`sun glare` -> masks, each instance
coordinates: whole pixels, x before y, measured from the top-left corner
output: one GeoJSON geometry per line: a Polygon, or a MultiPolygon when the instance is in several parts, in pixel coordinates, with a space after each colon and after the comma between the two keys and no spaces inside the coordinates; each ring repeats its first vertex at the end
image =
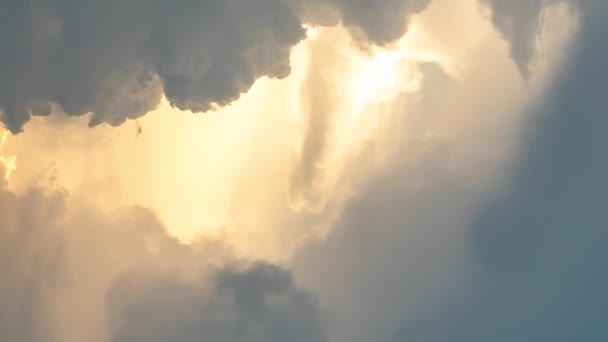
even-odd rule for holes
{"type": "Polygon", "coordinates": [[[354,76],[352,83],[352,111],[359,114],[369,102],[380,102],[389,100],[394,97],[399,90],[397,86],[401,81],[401,72],[398,70],[402,60],[402,56],[399,51],[391,52],[383,52],[378,53],[369,60],[362,61],[356,66],[360,69],[354,76]]]}
{"type": "Polygon", "coordinates": [[[417,66],[422,61],[436,61],[441,58],[438,54],[412,46],[408,40],[408,36],[404,36],[398,43],[390,47],[384,48],[377,47],[370,53],[356,52],[349,56],[353,61],[353,68],[351,72],[350,93],[352,117],[356,122],[369,105],[385,103],[393,100],[401,94],[408,93],[413,93],[419,90],[422,82],[422,76],[419,72],[417,66]]]}

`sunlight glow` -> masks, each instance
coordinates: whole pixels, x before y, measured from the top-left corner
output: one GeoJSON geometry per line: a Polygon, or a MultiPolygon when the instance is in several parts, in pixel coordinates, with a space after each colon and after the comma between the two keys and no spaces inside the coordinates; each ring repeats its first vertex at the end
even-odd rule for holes
{"type": "MultiPolygon", "coordinates": [[[[16,156],[0,156],[0,163],[3,167],[4,175],[4,183],[8,183],[9,180],[12,173],[16,168],[16,156]]],[[[9,133],[6,129],[0,136],[0,151],[7,140],[9,133]]]]}
{"type": "Polygon", "coordinates": [[[398,95],[409,90],[415,90],[419,87],[417,80],[411,78],[408,71],[404,66],[404,52],[400,50],[394,51],[383,51],[379,52],[369,60],[364,60],[357,63],[358,72],[354,76],[352,80],[352,95],[351,97],[353,113],[358,116],[370,102],[387,102],[394,99],[398,95]]]}
{"type": "Polygon", "coordinates": [[[340,208],[340,203],[350,196],[350,188],[372,169],[380,168],[384,159],[376,155],[388,155],[395,144],[388,137],[402,136],[388,130],[398,130],[406,110],[398,100],[395,106],[389,102],[403,95],[416,97],[422,81],[418,60],[431,58],[422,52],[432,50],[423,43],[411,42],[411,32],[395,45],[365,49],[354,41],[346,28],[340,27],[305,27],[308,37],[291,50],[292,73],[283,79],[261,78],[235,102],[214,112],[197,115],[182,112],[163,101],[157,110],[141,118],[118,127],[99,126],[88,128],[84,117],[50,127],[44,117],[36,117],[28,125],[28,133],[15,136],[0,135],[8,139],[4,155],[15,154],[19,157],[19,172],[13,172],[16,163],[14,157],[3,157],[0,161],[7,170],[5,177],[11,176],[11,187],[18,191],[23,190],[43,170],[51,169],[57,176],[57,182],[67,189],[74,200],[92,206],[107,208],[137,205],[152,209],[171,234],[186,243],[202,236],[225,234],[240,254],[269,258],[281,257],[293,249],[284,241],[287,236],[297,236],[308,228],[307,220],[340,208]],[[364,155],[366,162],[359,162],[364,155]]]}
{"type": "Polygon", "coordinates": [[[318,39],[319,35],[319,31],[316,27],[304,24],[302,27],[305,29],[307,39],[312,40],[318,39]]]}
{"type": "Polygon", "coordinates": [[[354,62],[351,72],[351,86],[350,91],[352,118],[357,122],[368,105],[386,103],[395,100],[400,94],[417,92],[421,88],[422,76],[417,68],[420,62],[429,62],[441,64],[446,63],[447,58],[439,53],[417,45],[421,40],[419,31],[413,24],[410,33],[394,44],[386,48],[374,47],[366,53],[357,51],[349,56],[354,62]]]}

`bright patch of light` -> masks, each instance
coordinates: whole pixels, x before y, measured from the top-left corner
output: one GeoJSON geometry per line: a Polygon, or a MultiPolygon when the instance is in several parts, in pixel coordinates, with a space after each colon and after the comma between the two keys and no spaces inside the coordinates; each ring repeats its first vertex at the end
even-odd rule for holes
{"type": "Polygon", "coordinates": [[[386,102],[392,100],[400,93],[415,85],[409,84],[407,77],[402,69],[404,58],[402,51],[386,52],[378,52],[372,59],[361,61],[357,66],[359,70],[352,81],[352,109],[354,113],[361,113],[364,109],[366,105],[372,102],[386,102]]]}
{"type": "Polygon", "coordinates": [[[313,40],[318,39],[319,35],[320,34],[318,29],[313,26],[307,25],[305,24],[301,26],[305,29],[307,39],[309,39],[313,40]]]}
{"type": "MultiPolygon", "coordinates": [[[[416,25],[412,24],[407,34],[398,41],[386,47],[368,46],[368,50],[361,49],[350,37],[346,31],[313,26],[304,24],[308,42],[299,47],[305,51],[309,47],[318,44],[316,48],[331,56],[334,51],[338,51],[341,57],[328,57],[327,63],[336,63],[333,73],[327,77],[341,79],[333,85],[339,88],[341,99],[335,101],[342,101],[338,106],[349,113],[352,123],[358,122],[364,112],[374,105],[392,102],[402,94],[419,92],[422,80],[422,76],[418,67],[421,62],[428,62],[446,66],[448,59],[431,47],[425,45],[426,39],[416,25]]],[[[297,107],[300,102],[295,100],[293,113],[298,112],[297,107]]],[[[302,54],[306,60],[308,51],[302,54]]],[[[291,59],[297,59],[297,53],[291,59]]],[[[297,117],[292,120],[297,121],[297,117]]]]}
{"type": "Polygon", "coordinates": [[[446,58],[435,52],[416,46],[410,42],[407,35],[390,48],[375,48],[369,53],[359,53],[350,57],[355,61],[353,66],[350,92],[351,108],[354,119],[358,119],[369,105],[390,102],[396,99],[400,94],[417,92],[421,87],[422,77],[417,66],[421,62],[442,63],[446,58]]]}
{"type": "MultiPolygon", "coordinates": [[[[0,165],[2,165],[4,173],[4,181],[6,184],[9,180],[12,173],[16,168],[16,156],[0,156],[0,165]]],[[[5,130],[0,136],[0,151],[7,140],[9,132],[5,130]]]]}

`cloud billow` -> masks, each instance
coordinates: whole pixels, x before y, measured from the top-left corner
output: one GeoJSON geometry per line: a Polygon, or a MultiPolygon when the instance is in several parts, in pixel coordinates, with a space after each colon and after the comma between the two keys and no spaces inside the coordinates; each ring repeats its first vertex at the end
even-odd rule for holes
{"type": "MultiPolygon", "coordinates": [[[[450,172],[458,145],[430,139],[412,144],[390,170],[368,183],[347,206],[325,240],[308,243],[297,252],[292,267],[299,283],[295,284],[289,271],[267,263],[240,263],[222,256],[222,267],[207,267],[211,260],[197,253],[197,245],[186,246],[169,236],[155,217],[145,209],[129,208],[122,216],[77,209],[77,218],[65,217],[68,196],[60,191],[34,188],[18,195],[0,186],[0,273],[5,280],[0,283],[0,341],[64,341],[60,327],[77,330],[100,318],[86,316],[96,307],[108,308],[110,314],[106,341],[328,341],[439,341],[470,342],[607,341],[605,309],[608,305],[607,251],[608,159],[605,154],[607,123],[604,82],[608,76],[608,45],[603,43],[608,32],[608,6],[604,0],[571,1],[580,11],[580,29],[550,83],[524,110],[519,153],[500,192],[484,196],[450,172]],[[330,338],[319,300],[339,314],[330,338]]],[[[177,10],[158,0],[148,7],[134,1],[96,3],[58,0],[54,2],[1,2],[20,16],[2,18],[0,36],[10,52],[1,56],[3,77],[0,81],[0,101],[5,111],[2,120],[14,131],[19,131],[31,111],[45,115],[47,102],[55,102],[71,115],[94,111],[93,120],[115,124],[153,108],[162,94],[181,109],[204,110],[213,103],[227,104],[262,74],[280,77],[288,71],[288,48],[301,38],[302,10],[296,2],[266,1],[284,10],[286,31],[278,31],[271,12],[259,13],[254,1],[180,2],[177,10]],[[203,7],[207,20],[238,18],[239,25],[191,23],[203,7]],[[260,44],[284,52],[278,55],[254,49],[260,44]],[[246,17],[231,5],[250,9],[246,17]],[[200,50],[208,44],[218,50],[200,50]],[[125,12],[114,12],[119,3],[125,12]],[[42,52],[22,55],[17,51],[42,52]]],[[[487,1],[494,8],[494,25],[512,44],[512,57],[524,66],[530,56],[529,45],[537,31],[538,7],[513,8],[498,0],[487,1]],[[510,23],[526,23],[509,32],[510,23]]],[[[444,93],[463,86],[439,71],[427,70],[420,112],[438,112],[444,93]]],[[[346,25],[367,30],[368,39],[379,43],[391,37],[392,30],[372,29],[361,16],[344,14],[364,3],[359,1],[341,3],[318,0],[342,14],[346,25]]],[[[85,328],[77,337],[94,336],[85,328]]]]}
{"type": "MultiPolygon", "coordinates": [[[[51,294],[63,285],[65,270],[64,239],[61,231],[57,229],[59,216],[65,211],[64,193],[60,192],[47,193],[36,188],[21,197],[5,190],[0,182],[0,256],[0,274],[2,278],[0,285],[0,340],[9,341],[35,342],[44,340],[51,341],[58,341],[54,336],[54,324],[47,318],[51,316],[50,307],[51,294]]],[[[2,167],[0,163],[0,178],[2,178],[2,167]]]]}
{"type": "MultiPolygon", "coordinates": [[[[608,159],[605,152],[608,122],[604,83],[608,76],[608,47],[602,43],[607,33],[608,4],[603,0],[571,1],[580,13],[580,28],[546,88],[531,100],[523,111],[518,154],[505,174],[505,185],[479,202],[471,189],[449,175],[447,163],[455,146],[423,153],[429,158],[436,157],[440,163],[427,164],[422,160],[398,166],[365,189],[361,195],[347,206],[342,218],[324,242],[312,244],[300,251],[293,269],[317,287],[325,300],[336,300],[343,309],[343,336],[352,341],[436,341],[473,342],[602,341],[608,339],[605,310],[608,306],[607,252],[605,246],[608,236],[608,181],[608,159]],[[333,286],[338,282],[349,287],[333,286]]],[[[538,20],[536,10],[514,20],[538,20]]],[[[536,31],[532,30],[525,39],[535,39],[536,31]]]]}
{"type": "Polygon", "coordinates": [[[304,31],[293,7],[281,0],[237,1],[143,1],[139,0],[119,1],[80,1],[59,0],[55,1],[3,1],[0,5],[3,16],[0,28],[0,43],[4,46],[0,62],[0,102],[3,123],[14,133],[19,132],[31,115],[47,114],[49,109],[39,110],[43,104],[56,103],[69,115],[93,113],[91,124],[107,123],[118,125],[127,119],[140,117],[157,106],[164,92],[171,104],[184,110],[205,111],[215,104],[226,105],[248,89],[260,76],[283,77],[289,73],[289,49],[304,37],[304,31]]]}
{"type": "Polygon", "coordinates": [[[393,41],[401,37],[407,29],[409,16],[423,11],[431,2],[430,0],[314,0],[297,0],[302,4],[308,20],[325,24],[335,24],[339,21],[352,32],[374,44],[382,45],[393,41]]]}
{"type": "Polygon", "coordinates": [[[305,37],[304,22],[326,23],[320,14],[308,9],[320,1],[335,14],[333,24],[341,19],[348,27],[359,28],[372,43],[385,43],[401,36],[405,31],[405,16],[423,9],[426,1],[359,1],[355,2],[286,0],[229,0],[177,1],[159,0],[97,1],[91,0],[15,1],[0,1],[0,43],[3,52],[0,56],[0,120],[12,133],[19,133],[32,115],[49,115],[54,103],[68,115],[77,116],[92,113],[90,125],[104,123],[119,125],[129,119],[135,119],[156,108],[164,94],[170,103],[179,109],[200,112],[229,104],[246,92],[259,77],[283,78],[290,73],[289,50],[305,37]],[[377,14],[391,19],[387,21],[376,21],[377,14]]]}
{"type": "Polygon", "coordinates": [[[230,250],[220,241],[201,241],[188,245],[182,244],[168,234],[153,213],[143,208],[125,208],[109,213],[75,204],[65,191],[49,185],[37,185],[18,195],[0,185],[0,312],[0,340],[25,342],[90,340],[107,342],[224,341],[278,341],[327,342],[326,320],[317,298],[313,293],[297,286],[289,271],[271,263],[234,260],[230,250]]]}
{"type": "Polygon", "coordinates": [[[297,341],[304,342],[327,342],[325,323],[316,298],[311,294],[294,286],[289,272],[271,264],[258,262],[244,267],[236,265],[220,268],[212,279],[203,279],[193,284],[181,282],[174,277],[132,273],[117,279],[110,292],[110,308],[116,318],[113,342],[161,342],[168,341],[193,342],[197,341],[224,342],[250,341],[269,342],[297,341]]]}
{"type": "Polygon", "coordinates": [[[605,19],[608,14],[608,5],[601,1],[581,1],[577,4],[581,15],[581,28],[572,44],[570,52],[547,90],[531,104],[527,111],[527,127],[520,157],[503,193],[495,200],[484,205],[468,230],[477,271],[467,288],[433,306],[432,313],[403,325],[395,336],[394,341],[530,341],[598,341],[608,339],[605,310],[608,305],[608,277],[604,271],[608,266],[605,242],[608,238],[608,213],[606,206],[608,199],[608,159],[604,153],[608,123],[604,84],[608,74],[608,47],[599,43],[608,32],[605,19]]]}

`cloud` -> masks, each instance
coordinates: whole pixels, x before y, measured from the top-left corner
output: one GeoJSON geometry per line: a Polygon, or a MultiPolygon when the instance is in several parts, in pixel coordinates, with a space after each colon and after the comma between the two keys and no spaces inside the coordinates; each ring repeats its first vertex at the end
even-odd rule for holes
{"type": "MultiPolygon", "coordinates": [[[[490,9],[492,22],[495,28],[510,45],[510,54],[520,73],[524,79],[529,80],[534,68],[534,63],[539,53],[539,49],[546,37],[542,37],[543,25],[550,21],[551,11],[557,5],[565,5],[569,16],[557,19],[560,24],[550,28],[552,31],[567,30],[575,16],[578,7],[585,4],[585,0],[534,0],[528,1],[482,0],[482,3],[490,9]]],[[[555,54],[556,50],[550,53],[555,54]]]]}
{"type": "MultiPolygon", "coordinates": [[[[475,207],[485,199],[478,187],[484,177],[476,177],[475,186],[468,184],[454,171],[453,160],[459,158],[468,143],[463,141],[461,136],[451,137],[447,132],[435,131],[442,116],[460,109],[464,103],[474,119],[489,108],[487,103],[474,105],[469,96],[478,96],[473,88],[470,94],[456,92],[463,87],[474,88],[469,78],[464,84],[451,78],[438,65],[428,64],[420,67],[424,76],[421,98],[408,106],[408,118],[394,124],[401,124],[407,137],[400,146],[385,170],[377,174],[357,191],[357,196],[348,203],[325,240],[308,242],[297,252],[293,265],[294,272],[305,287],[316,291],[325,305],[337,310],[335,334],[332,338],[337,341],[389,341],[405,322],[415,318],[431,304],[463,288],[474,270],[472,255],[467,249],[467,237],[463,232],[475,207]]],[[[476,133],[468,130],[464,134],[468,138],[476,133]]],[[[491,101],[496,95],[488,94],[486,98],[491,101]]],[[[506,92],[502,89],[496,91],[503,96],[506,92]]],[[[486,127],[496,125],[487,120],[486,127]]],[[[500,125],[506,132],[510,129],[505,125],[500,125]]],[[[370,162],[365,158],[361,158],[360,163],[370,162]]],[[[466,115],[459,115],[462,121],[466,115]]],[[[396,111],[405,110],[397,107],[396,111]]]]}
{"type": "Polygon", "coordinates": [[[302,0],[310,21],[328,24],[334,24],[339,20],[356,35],[362,36],[374,44],[383,45],[391,42],[401,37],[406,31],[409,17],[424,10],[431,1],[427,0],[382,0],[378,1],[370,0],[302,0]]]}
{"type": "Polygon", "coordinates": [[[331,148],[335,135],[332,130],[337,124],[338,96],[334,79],[338,63],[343,61],[338,60],[335,49],[326,52],[328,42],[320,42],[314,41],[308,63],[306,77],[302,82],[299,96],[300,108],[305,127],[290,179],[289,189],[290,195],[290,202],[294,203],[296,208],[303,205],[310,209],[324,206],[323,189],[327,188],[328,178],[326,165],[331,158],[331,148]]]}
{"type": "Polygon", "coordinates": [[[480,329],[472,333],[478,340],[499,334],[497,341],[517,340],[521,341],[544,340],[561,341],[606,339],[605,320],[601,312],[608,302],[604,289],[608,286],[608,276],[597,271],[606,267],[607,253],[602,243],[608,236],[605,226],[608,221],[605,208],[608,192],[604,176],[608,170],[608,160],[602,151],[606,141],[605,131],[608,127],[605,97],[602,85],[608,77],[608,50],[605,45],[597,43],[608,31],[605,19],[608,14],[608,5],[601,1],[580,1],[581,30],[572,43],[572,49],[563,66],[546,92],[530,109],[530,131],[525,142],[525,151],[503,197],[485,208],[472,228],[474,248],[489,278],[483,285],[482,302],[474,306],[475,317],[487,321],[491,311],[495,317],[487,329],[480,329]]]}
{"type": "Polygon", "coordinates": [[[325,323],[319,312],[319,305],[315,297],[304,291],[294,287],[289,272],[276,266],[264,263],[255,263],[249,266],[241,267],[237,266],[222,268],[215,275],[215,282],[209,283],[209,279],[203,279],[191,284],[176,281],[174,277],[157,277],[152,275],[130,274],[117,280],[110,293],[111,309],[118,311],[116,319],[119,323],[112,339],[116,342],[158,341],[257,341],[263,342],[280,341],[300,341],[304,342],[325,341],[325,323]]]}
{"type": "Polygon", "coordinates": [[[232,102],[261,76],[283,77],[289,73],[289,49],[305,36],[298,15],[287,2],[278,0],[240,1],[140,1],[60,1],[7,2],[2,4],[3,24],[0,30],[0,42],[4,47],[0,62],[0,105],[3,111],[2,122],[14,133],[19,132],[31,115],[45,115],[49,109],[39,110],[40,104],[57,103],[68,115],[82,115],[92,111],[91,125],[107,122],[114,125],[143,115],[157,106],[163,93],[174,106],[184,110],[207,111],[217,104],[221,106],[232,102]]]}
{"type": "Polygon", "coordinates": [[[526,79],[530,77],[530,63],[535,53],[536,39],[540,24],[540,16],[543,5],[548,1],[540,0],[523,1],[495,0],[482,0],[483,3],[490,7],[492,14],[491,18],[494,25],[504,38],[510,42],[510,53],[519,70],[522,75],[526,79]]]}
{"type": "Polygon", "coordinates": [[[111,341],[250,341],[326,341],[325,320],[316,297],[311,293],[296,286],[289,271],[269,263],[237,261],[222,240],[202,240],[186,245],[169,236],[153,213],[143,208],[125,208],[107,213],[99,209],[83,206],[58,187],[43,181],[20,195],[0,187],[0,272],[4,280],[0,283],[0,339],[10,341],[111,341]]]}
{"type": "Polygon", "coordinates": [[[358,197],[350,202],[325,240],[307,243],[297,254],[294,263],[294,272],[307,288],[314,289],[326,305],[336,310],[336,341],[387,341],[404,322],[414,317],[435,298],[442,298],[460,287],[470,272],[465,240],[458,228],[465,224],[466,216],[474,202],[471,193],[446,173],[446,165],[452,153],[449,145],[432,139],[403,146],[410,155],[409,159],[393,166],[394,170],[381,174],[363,189],[358,197]]]}
{"type": "Polygon", "coordinates": [[[250,88],[259,77],[283,78],[290,73],[290,48],[304,38],[303,21],[325,22],[306,8],[319,4],[334,9],[336,20],[341,19],[348,27],[356,28],[373,43],[383,44],[399,38],[405,31],[407,15],[421,11],[428,1],[354,1],[314,0],[309,4],[300,0],[257,0],[153,1],[134,0],[124,1],[38,1],[27,2],[5,2],[1,4],[3,24],[0,28],[0,41],[4,52],[0,58],[0,110],[2,123],[14,133],[20,132],[32,115],[48,115],[56,104],[68,115],[77,116],[92,113],[90,125],[105,123],[116,125],[141,116],[157,107],[163,95],[177,108],[197,112],[206,111],[229,104],[250,88]]]}
{"type": "Polygon", "coordinates": [[[0,340],[29,342],[46,340],[57,341],[51,337],[54,328],[51,320],[44,320],[43,317],[51,317],[49,311],[50,293],[61,285],[61,280],[65,270],[62,239],[62,235],[56,228],[58,218],[64,210],[63,194],[59,192],[49,194],[39,190],[34,190],[23,196],[19,196],[4,190],[0,184],[0,253],[0,273],[3,279],[0,285],[0,340]]]}
{"type": "MultiPolygon", "coordinates": [[[[524,110],[519,106],[525,91],[503,50],[486,44],[471,61],[475,69],[455,80],[433,65],[420,67],[425,76],[420,101],[408,109],[409,136],[388,168],[361,188],[347,206],[325,241],[311,241],[299,250],[290,271],[269,263],[236,261],[222,241],[201,242],[186,246],[168,235],[154,214],[143,208],[128,208],[109,213],[73,202],[65,191],[44,185],[16,194],[0,186],[0,273],[9,280],[0,282],[0,339],[12,341],[198,341],[418,341],[606,341],[604,308],[608,306],[605,246],[608,160],[604,152],[607,125],[604,82],[608,76],[606,43],[608,7],[603,0],[577,1],[581,27],[566,56],[542,90],[528,88],[530,98],[524,110]],[[336,316],[330,328],[320,307],[334,309],[336,316]],[[516,139],[518,151],[513,161],[506,146],[516,139]]],[[[56,20],[34,20],[46,28],[30,39],[36,42],[52,40],[60,31],[56,20]]],[[[520,15],[533,21],[538,17],[535,7],[520,15]]],[[[526,61],[526,44],[521,43],[522,55],[513,56],[526,61]]],[[[150,76],[166,88],[160,72],[150,76]]],[[[525,42],[532,38],[522,33],[510,33],[525,42]]],[[[190,106],[191,98],[178,97],[190,106]]]]}
{"type": "MultiPolygon", "coordinates": [[[[580,30],[572,42],[564,61],[555,69],[550,82],[540,93],[530,90],[533,95],[523,112],[518,152],[508,168],[503,168],[504,183],[488,193],[455,178],[449,167],[464,141],[442,144],[432,143],[412,163],[402,163],[365,189],[343,214],[343,218],[325,242],[314,243],[301,250],[294,267],[305,285],[318,290],[322,299],[334,302],[344,316],[341,328],[346,340],[355,341],[574,341],[607,340],[604,308],[608,305],[606,269],[608,257],[604,243],[608,237],[606,212],[608,160],[605,154],[607,121],[604,83],[608,76],[608,47],[599,43],[608,31],[605,19],[608,14],[608,5],[603,1],[580,2],[580,30]]],[[[491,150],[499,148],[503,140],[488,140],[491,150]]],[[[476,174],[489,173],[487,163],[476,174]]],[[[492,111],[493,116],[505,115],[492,111]]]]}

